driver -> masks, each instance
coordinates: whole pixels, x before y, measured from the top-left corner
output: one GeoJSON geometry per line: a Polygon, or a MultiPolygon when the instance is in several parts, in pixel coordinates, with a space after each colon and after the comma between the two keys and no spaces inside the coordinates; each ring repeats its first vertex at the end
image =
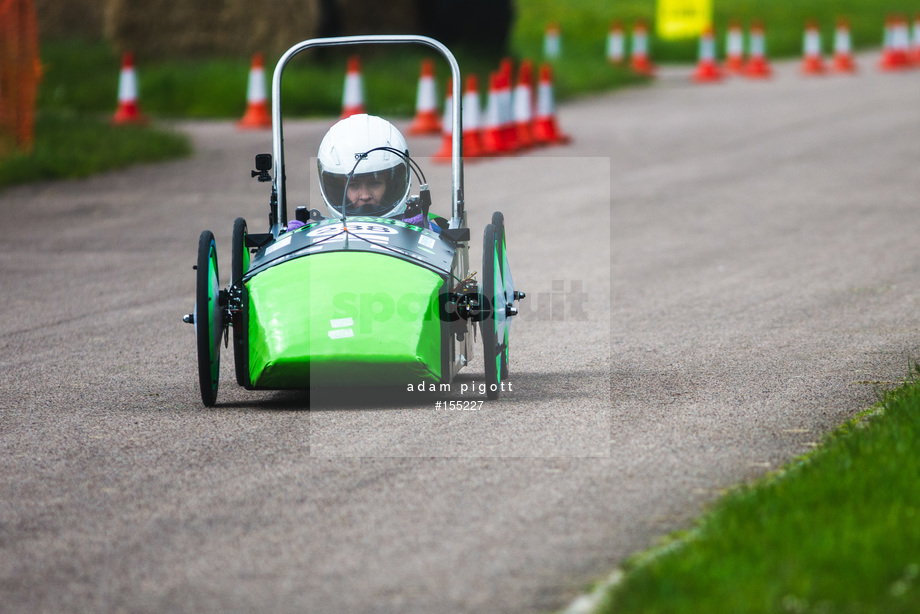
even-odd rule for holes
{"type": "Polygon", "coordinates": [[[321,193],[332,216],[342,218],[342,207],[346,216],[359,216],[398,217],[405,211],[411,185],[407,143],[401,133],[391,124],[382,118],[365,114],[358,114],[339,121],[328,130],[320,145],[318,153],[318,166],[321,193]]]}
{"type": "Polygon", "coordinates": [[[391,123],[379,117],[365,114],[357,114],[339,121],[328,130],[320,145],[317,158],[320,190],[331,216],[335,218],[346,216],[371,216],[400,219],[409,223],[440,231],[432,222],[425,224],[425,213],[416,206],[406,206],[419,199],[409,197],[411,183],[408,146],[404,137],[391,123]]]}

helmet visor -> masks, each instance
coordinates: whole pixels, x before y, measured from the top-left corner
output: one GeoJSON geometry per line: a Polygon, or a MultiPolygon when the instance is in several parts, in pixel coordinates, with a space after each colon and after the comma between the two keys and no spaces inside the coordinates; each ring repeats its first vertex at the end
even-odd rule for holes
{"type": "Polygon", "coordinates": [[[351,176],[321,171],[321,183],[323,195],[329,207],[340,213],[350,216],[380,216],[385,217],[399,207],[404,199],[408,189],[409,177],[408,165],[403,162],[389,169],[368,173],[357,172],[351,176]]]}

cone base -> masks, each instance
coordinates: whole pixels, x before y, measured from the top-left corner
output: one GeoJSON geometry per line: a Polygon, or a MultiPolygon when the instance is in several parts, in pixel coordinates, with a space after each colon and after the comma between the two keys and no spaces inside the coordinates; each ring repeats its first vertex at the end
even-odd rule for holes
{"type": "Polygon", "coordinates": [[[721,81],[724,75],[714,62],[700,62],[692,76],[693,81],[699,83],[711,83],[721,81]]]}
{"type": "Polygon", "coordinates": [[[248,107],[246,112],[241,120],[237,124],[237,129],[265,129],[271,127],[271,118],[264,104],[253,104],[248,107]]]}
{"type": "Polygon", "coordinates": [[[450,163],[452,159],[452,134],[448,134],[443,137],[440,149],[432,155],[431,159],[433,162],[446,163],[450,163]]]}
{"type": "Polygon", "coordinates": [[[633,71],[637,73],[649,76],[653,76],[655,71],[655,66],[648,60],[644,58],[636,58],[631,62],[630,66],[633,71]]]}
{"type": "Polygon", "coordinates": [[[745,67],[743,74],[749,78],[758,78],[763,79],[772,77],[772,69],[766,61],[762,59],[751,59],[745,67]]]}
{"type": "Polygon", "coordinates": [[[854,73],[858,71],[852,57],[848,55],[835,56],[832,66],[834,71],[844,73],[854,73]]]}
{"type": "Polygon", "coordinates": [[[474,131],[469,132],[465,132],[463,136],[463,146],[462,146],[464,158],[474,158],[481,157],[484,155],[479,133],[474,131]]]}
{"type": "Polygon", "coordinates": [[[825,73],[826,69],[823,60],[819,57],[809,57],[804,59],[801,65],[800,72],[807,75],[821,75],[825,73]]]}
{"type": "Polygon", "coordinates": [[[894,71],[907,69],[912,67],[910,59],[907,53],[890,51],[885,53],[879,62],[879,69],[885,71],[894,71]]]}
{"type": "Polygon", "coordinates": [[[116,125],[133,124],[137,124],[142,125],[148,123],[148,118],[142,114],[135,103],[122,103],[118,108],[111,119],[111,123],[116,125]]]}
{"type": "Polygon", "coordinates": [[[440,134],[442,130],[442,125],[441,120],[433,110],[428,112],[422,112],[418,113],[408,128],[408,134],[413,135],[440,134]]]}
{"type": "Polygon", "coordinates": [[[365,113],[364,106],[355,106],[353,107],[347,107],[343,109],[340,119],[345,119],[351,116],[365,113]]]}
{"type": "Polygon", "coordinates": [[[740,57],[731,57],[726,60],[724,64],[724,70],[728,73],[737,74],[741,74],[744,70],[744,60],[740,57]]]}
{"type": "Polygon", "coordinates": [[[539,145],[547,145],[566,144],[571,142],[571,137],[560,132],[554,118],[536,119],[533,128],[533,134],[534,142],[539,145]]]}
{"type": "Polygon", "coordinates": [[[487,156],[499,156],[510,152],[511,148],[506,145],[500,129],[496,128],[487,128],[483,131],[481,141],[483,154],[487,156]]]}
{"type": "Polygon", "coordinates": [[[531,148],[535,145],[532,133],[532,125],[528,122],[526,123],[517,123],[515,127],[516,133],[516,139],[518,144],[518,148],[522,150],[531,148]]]}

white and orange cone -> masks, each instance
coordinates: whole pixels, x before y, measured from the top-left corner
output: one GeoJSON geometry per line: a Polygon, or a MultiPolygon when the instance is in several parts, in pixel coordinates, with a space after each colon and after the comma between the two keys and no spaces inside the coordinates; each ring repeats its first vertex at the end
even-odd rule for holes
{"type": "Polygon", "coordinates": [[[606,60],[612,64],[619,65],[624,62],[625,54],[625,41],[623,27],[620,22],[615,21],[610,24],[606,45],[606,60]]]}
{"type": "Polygon", "coordinates": [[[553,88],[552,70],[549,64],[545,63],[541,65],[536,108],[533,127],[533,136],[535,143],[543,145],[563,144],[571,141],[570,137],[562,133],[559,129],[556,117],[555,99],[553,88]]]}
{"type": "Polygon", "coordinates": [[[519,70],[518,80],[513,93],[513,120],[519,149],[527,149],[533,147],[534,143],[533,134],[533,108],[534,104],[533,77],[533,63],[526,58],[521,64],[519,70]]]}
{"type": "Polygon", "coordinates": [[[364,103],[364,97],[363,80],[361,70],[360,59],[357,55],[353,55],[348,60],[347,69],[343,93],[343,109],[340,118],[343,119],[353,115],[360,114],[365,112],[364,103]]]}
{"type": "Polygon", "coordinates": [[[481,110],[477,75],[467,75],[466,87],[462,102],[463,146],[463,158],[475,158],[484,156],[480,134],[481,128],[481,110]]]}
{"type": "Polygon", "coordinates": [[[504,58],[500,63],[498,74],[498,85],[499,115],[501,130],[507,152],[515,152],[519,147],[514,122],[512,79],[512,62],[510,58],[504,58]]]}
{"type": "Polygon", "coordinates": [[[147,118],[141,113],[138,102],[138,96],[137,79],[134,64],[133,53],[125,52],[122,58],[122,63],[120,72],[118,92],[118,106],[114,115],[111,120],[113,124],[142,124],[147,122],[147,118]]]}
{"type": "Polygon", "coordinates": [[[852,73],[856,72],[856,65],[853,58],[849,24],[846,19],[840,18],[837,23],[835,31],[834,46],[834,55],[832,64],[832,68],[837,72],[848,73],[852,73]]]}
{"type": "Polygon", "coordinates": [[[911,59],[916,64],[920,64],[920,13],[914,17],[912,30],[911,49],[911,59]]]}
{"type": "Polygon", "coordinates": [[[692,77],[693,81],[700,83],[710,83],[719,81],[723,78],[723,74],[717,63],[716,57],[714,33],[712,27],[705,27],[701,35],[699,45],[699,56],[698,63],[692,77]]]}
{"type": "Polygon", "coordinates": [[[482,128],[482,147],[484,155],[492,156],[501,155],[509,151],[501,124],[499,72],[491,72],[489,90],[482,128]]]}
{"type": "Polygon", "coordinates": [[[766,57],[766,48],[764,27],[759,23],[752,23],[749,35],[749,41],[748,60],[744,68],[744,75],[750,78],[761,79],[770,78],[772,75],[772,69],[766,57]]]}
{"type": "Polygon", "coordinates": [[[416,114],[408,129],[409,135],[437,134],[441,132],[441,120],[437,115],[436,84],[434,76],[434,61],[425,58],[422,63],[416,101],[416,114]]]}
{"type": "Polygon", "coordinates": [[[817,24],[813,22],[809,22],[806,27],[803,42],[803,59],[799,70],[806,75],[820,75],[825,73],[825,66],[823,56],[820,33],[817,24]]]}
{"type": "Polygon", "coordinates": [[[649,54],[648,29],[644,22],[639,22],[634,25],[632,32],[631,49],[631,57],[630,64],[633,71],[642,74],[650,76],[654,74],[655,68],[650,59],[649,54]]]}
{"type": "Polygon", "coordinates": [[[902,70],[910,67],[911,63],[909,51],[910,43],[909,31],[906,19],[896,15],[886,20],[885,45],[879,64],[879,68],[884,71],[893,71],[902,70]]]}
{"type": "Polygon", "coordinates": [[[450,162],[452,158],[453,110],[452,79],[448,79],[441,125],[442,142],[440,149],[432,156],[432,160],[436,162],[450,162]]]}
{"type": "Polygon", "coordinates": [[[559,58],[561,54],[561,32],[558,23],[550,23],[545,30],[544,39],[544,57],[549,60],[555,60],[559,58]]]}
{"type": "Polygon", "coordinates": [[[266,87],[264,69],[264,60],[261,53],[255,53],[252,59],[248,80],[247,95],[247,110],[236,126],[240,129],[263,129],[271,127],[271,116],[267,108],[266,87]]]}
{"type": "Polygon", "coordinates": [[[744,37],[742,28],[740,22],[734,21],[729,26],[726,36],[726,58],[724,64],[724,71],[735,74],[740,74],[744,68],[744,37]]]}

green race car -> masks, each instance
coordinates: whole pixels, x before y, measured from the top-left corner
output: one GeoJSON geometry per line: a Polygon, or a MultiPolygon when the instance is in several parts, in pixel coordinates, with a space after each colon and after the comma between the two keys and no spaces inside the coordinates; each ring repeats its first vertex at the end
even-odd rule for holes
{"type": "Polygon", "coordinates": [[[524,293],[515,290],[508,263],[503,216],[497,211],[484,231],[482,268],[477,279],[470,271],[463,183],[460,71],[454,56],[439,42],[422,36],[365,36],[307,40],[292,47],[278,61],[272,81],[272,154],[258,154],[253,176],[271,184],[269,233],[250,233],[243,217],[233,223],[230,281],[226,289],[220,286],[216,245],[212,231],[204,231],[199,238],[195,311],[183,319],[195,325],[201,397],[205,406],[214,406],[218,392],[220,343],[232,341],[237,384],[249,389],[304,389],[326,386],[449,384],[472,357],[474,325],[481,331],[487,397],[496,400],[508,375],[508,326],[524,293]],[[405,162],[405,213],[376,215],[351,207],[344,198],[328,219],[317,210],[300,206],[288,220],[281,113],[281,77],[289,59],[310,47],[367,44],[417,43],[436,49],[449,61],[453,78],[451,197],[452,213],[449,221],[428,212],[431,199],[424,176],[407,153],[392,147],[375,147],[347,159],[343,193],[381,155],[405,162]],[[419,195],[409,195],[409,168],[419,177],[419,195]]]}

